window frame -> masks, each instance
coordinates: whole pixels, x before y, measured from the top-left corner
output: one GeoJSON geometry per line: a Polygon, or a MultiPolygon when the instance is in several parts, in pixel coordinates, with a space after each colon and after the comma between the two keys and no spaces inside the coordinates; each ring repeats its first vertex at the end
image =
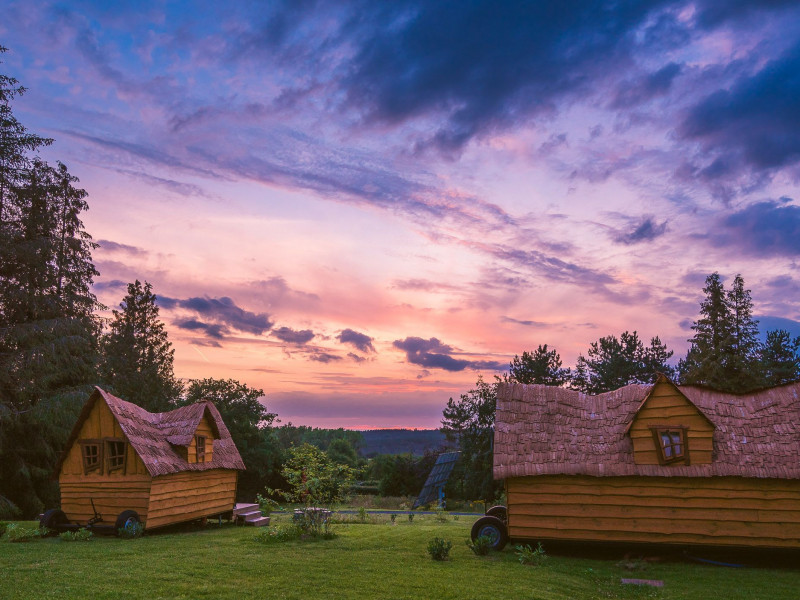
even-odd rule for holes
{"type": "Polygon", "coordinates": [[[195,435],[195,463],[206,463],[208,437],[204,435],[195,435]],[[200,449],[202,441],[202,452],[200,449]]]}
{"type": "Polygon", "coordinates": [[[679,463],[683,465],[690,465],[690,451],[688,441],[688,426],[680,425],[655,425],[650,427],[656,448],[659,461],[661,465],[669,465],[679,463]],[[667,435],[671,436],[677,433],[680,437],[678,442],[671,442],[665,445],[662,436],[667,435]],[[681,447],[682,451],[680,455],[676,455],[674,451],[676,446],[681,447]],[[666,450],[668,446],[672,450],[668,457],[666,450]]]}
{"type": "Polygon", "coordinates": [[[106,474],[110,474],[119,471],[124,475],[126,474],[127,454],[127,442],[124,438],[108,437],[103,439],[105,459],[104,465],[106,474]],[[111,453],[111,444],[118,443],[122,444],[122,454],[120,455],[111,453]],[[112,460],[116,459],[121,458],[121,463],[117,465],[112,465],[112,460]]]}
{"type": "Polygon", "coordinates": [[[103,456],[104,444],[102,439],[83,439],[79,441],[81,452],[81,457],[84,475],[87,475],[92,472],[97,471],[102,475],[104,470],[104,463],[103,456]],[[93,446],[97,448],[96,461],[90,465],[88,461],[89,457],[87,452],[87,448],[93,446]]]}

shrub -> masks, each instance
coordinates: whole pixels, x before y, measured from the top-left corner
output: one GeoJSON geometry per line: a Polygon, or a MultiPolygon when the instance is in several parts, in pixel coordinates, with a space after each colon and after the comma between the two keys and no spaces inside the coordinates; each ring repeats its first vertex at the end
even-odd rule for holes
{"type": "Polygon", "coordinates": [[[481,535],[476,538],[474,542],[467,540],[467,545],[475,555],[483,556],[488,554],[492,547],[492,538],[485,535],[481,535]]]}
{"type": "Polygon", "coordinates": [[[365,507],[362,506],[358,508],[358,516],[359,522],[364,523],[368,522],[367,521],[367,512],[365,507]]]}
{"type": "Polygon", "coordinates": [[[32,528],[26,528],[14,523],[7,526],[6,535],[10,542],[27,542],[39,537],[46,535],[47,531],[46,529],[32,528]]]}
{"type": "Polygon", "coordinates": [[[302,530],[295,524],[280,526],[271,526],[262,528],[254,537],[255,541],[266,544],[284,542],[299,539],[302,534],[302,530]]]}
{"type": "Polygon", "coordinates": [[[408,514],[408,519],[409,523],[413,522],[414,516],[413,512],[408,514]]]}
{"type": "Polygon", "coordinates": [[[452,547],[452,542],[438,537],[436,537],[428,543],[427,550],[433,560],[443,561],[448,559],[450,550],[452,547]]]}
{"type": "Polygon", "coordinates": [[[439,522],[443,522],[441,523],[447,522],[447,515],[443,508],[441,507],[436,507],[435,510],[435,519],[439,522]]]}
{"type": "MultiPolygon", "coordinates": [[[[268,497],[257,494],[256,496],[256,500],[263,515],[268,516],[270,515],[272,511],[278,510],[280,508],[278,502],[268,497]]],[[[266,490],[269,492],[270,490],[266,490]]]]}
{"type": "Polygon", "coordinates": [[[0,522],[0,537],[2,537],[5,533],[7,529],[9,524],[5,522],[1,521],[0,522]]]}
{"type": "Polygon", "coordinates": [[[89,541],[93,538],[93,534],[90,530],[83,528],[75,531],[65,531],[60,534],[59,537],[62,541],[70,542],[77,541],[89,541]]]}
{"type": "Polygon", "coordinates": [[[118,529],[118,534],[120,538],[125,539],[135,539],[141,537],[144,533],[144,527],[141,523],[137,522],[133,522],[123,527],[118,529]]]}
{"type": "Polygon", "coordinates": [[[532,549],[530,545],[519,545],[515,546],[516,554],[521,564],[525,565],[542,566],[548,557],[541,543],[539,543],[536,549],[532,549]]]}
{"type": "Polygon", "coordinates": [[[393,513],[393,514],[390,515],[390,517],[392,524],[395,524],[396,520],[396,519],[398,515],[393,513]]]}

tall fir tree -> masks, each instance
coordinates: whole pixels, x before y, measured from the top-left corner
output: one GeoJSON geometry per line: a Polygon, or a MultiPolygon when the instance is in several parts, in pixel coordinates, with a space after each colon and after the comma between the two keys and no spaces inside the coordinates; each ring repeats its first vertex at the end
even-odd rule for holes
{"type": "Polygon", "coordinates": [[[128,284],[127,294],[120,304],[121,310],[114,310],[108,332],[103,336],[101,374],[103,381],[117,395],[152,412],[160,412],[171,409],[180,397],[183,387],[175,377],[173,367],[174,353],[163,322],[159,318],[159,309],[150,283],[137,281],[128,284]]]}
{"type": "Polygon", "coordinates": [[[696,333],[689,341],[691,345],[686,356],[679,364],[680,381],[684,384],[708,386],[723,391],[739,393],[748,391],[766,384],[760,372],[759,356],[761,352],[756,321],[752,318],[752,302],[749,290],[745,289],[741,275],[737,275],[730,290],[726,293],[719,274],[715,272],[706,278],[706,285],[703,290],[706,296],[700,304],[700,317],[691,327],[696,333]]]}
{"type": "Polygon", "coordinates": [[[14,79],[0,75],[0,495],[12,500],[27,517],[57,503],[57,487],[50,474],[83,401],[96,381],[98,321],[93,312],[99,306],[90,288],[97,273],[90,258],[94,245],[79,216],[88,208],[85,200],[86,192],[74,186],[77,181],[62,163],[55,169],[30,153],[52,141],[28,132],[14,117],[10,102],[25,91],[14,79]]]}

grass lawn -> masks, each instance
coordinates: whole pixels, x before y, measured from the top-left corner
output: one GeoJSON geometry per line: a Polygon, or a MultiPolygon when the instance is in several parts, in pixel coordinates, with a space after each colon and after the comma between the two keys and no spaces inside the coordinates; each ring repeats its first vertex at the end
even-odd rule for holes
{"type": "Polygon", "coordinates": [[[229,526],[156,532],[134,540],[98,537],[88,542],[65,542],[53,537],[24,543],[10,543],[5,537],[0,540],[0,599],[78,598],[212,599],[299,599],[320,598],[343,599],[590,599],[594,598],[735,599],[797,599],[800,595],[800,564],[796,569],[727,568],[672,561],[646,564],[645,570],[628,571],[615,560],[602,560],[560,555],[550,556],[543,567],[520,566],[512,546],[483,558],[473,555],[466,544],[473,519],[464,517],[442,523],[432,516],[417,516],[411,523],[402,515],[393,526],[386,515],[379,524],[349,524],[335,526],[338,537],[332,540],[304,541],[264,544],[254,541],[255,529],[229,526]],[[425,547],[435,535],[453,541],[450,561],[431,561],[425,547]],[[619,584],[622,577],[664,581],[663,589],[619,584]]]}

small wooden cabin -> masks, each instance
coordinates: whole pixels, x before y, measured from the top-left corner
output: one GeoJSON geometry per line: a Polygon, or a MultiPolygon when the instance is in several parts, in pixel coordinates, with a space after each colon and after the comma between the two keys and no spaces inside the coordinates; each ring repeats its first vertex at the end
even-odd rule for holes
{"type": "Polygon", "coordinates": [[[661,375],[654,385],[633,385],[593,397],[562,388],[534,385],[502,384],[498,395],[494,448],[494,477],[506,480],[508,535],[513,540],[577,540],[793,548],[800,548],[800,382],[742,395],[726,394],[699,387],[677,386],[661,375]]]}
{"type": "Polygon", "coordinates": [[[212,402],[204,401],[163,413],[152,413],[97,388],[85,403],[56,469],[61,491],[61,509],[72,521],[84,524],[95,515],[91,502],[106,521],[112,521],[123,511],[134,510],[149,529],[229,512],[234,508],[238,471],[246,468],[220,415],[212,402]]]}

